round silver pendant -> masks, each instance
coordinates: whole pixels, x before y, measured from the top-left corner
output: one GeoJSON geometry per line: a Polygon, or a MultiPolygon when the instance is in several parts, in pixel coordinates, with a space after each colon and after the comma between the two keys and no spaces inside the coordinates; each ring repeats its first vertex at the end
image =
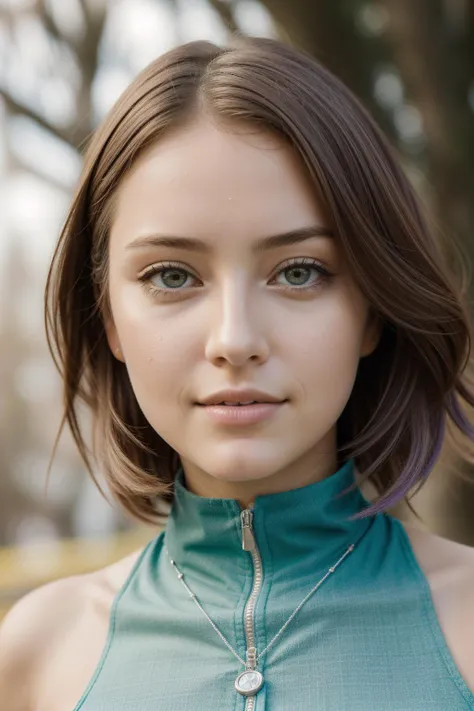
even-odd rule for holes
{"type": "Polygon", "coordinates": [[[236,679],[235,684],[235,688],[241,695],[248,696],[253,696],[260,690],[264,682],[264,676],[258,671],[249,669],[240,673],[236,679]]]}

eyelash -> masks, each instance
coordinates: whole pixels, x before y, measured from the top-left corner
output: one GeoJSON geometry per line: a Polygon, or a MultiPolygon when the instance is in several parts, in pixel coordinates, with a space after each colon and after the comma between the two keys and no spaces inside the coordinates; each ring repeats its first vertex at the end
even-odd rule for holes
{"type": "MultiPolygon", "coordinates": [[[[154,286],[150,282],[151,278],[168,270],[173,270],[188,274],[196,278],[188,269],[183,267],[180,263],[169,261],[153,265],[144,272],[138,279],[145,291],[153,295],[162,297],[169,298],[184,290],[183,288],[162,288],[154,286]]],[[[334,276],[333,274],[323,267],[321,263],[312,258],[291,258],[276,272],[275,276],[291,268],[300,267],[313,267],[319,274],[320,278],[314,285],[301,287],[293,286],[279,286],[283,291],[302,292],[319,289],[334,276]]]]}

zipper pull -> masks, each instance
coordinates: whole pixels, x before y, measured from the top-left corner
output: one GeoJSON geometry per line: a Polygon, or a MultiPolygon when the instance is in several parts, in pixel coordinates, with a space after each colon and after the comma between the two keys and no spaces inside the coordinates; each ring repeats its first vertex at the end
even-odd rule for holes
{"type": "Polygon", "coordinates": [[[246,669],[249,670],[255,670],[257,663],[257,658],[256,653],[257,651],[255,647],[249,647],[246,652],[246,669]]]}
{"type": "Polygon", "coordinates": [[[253,510],[248,508],[241,512],[242,543],[242,549],[248,551],[252,551],[256,549],[256,543],[255,538],[253,532],[252,524],[253,518],[253,510]]]}

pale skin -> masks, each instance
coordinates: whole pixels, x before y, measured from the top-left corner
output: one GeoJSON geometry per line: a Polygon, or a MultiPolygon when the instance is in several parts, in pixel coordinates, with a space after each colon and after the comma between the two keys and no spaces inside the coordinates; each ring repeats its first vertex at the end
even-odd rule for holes
{"type": "MultiPolygon", "coordinates": [[[[244,508],[258,495],[296,488],[327,477],[337,469],[335,424],[350,395],[359,361],[377,346],[380,331],[367,302],[351,278],[335,239],[323,233],[331,228],[299,164],[288,148],[269,135],[222,129],[202,117],[178,133],[164,138],[140,158],[120,187],[110,235],[110,294],[113,318],[107,321],[107,338],[111,351],[125,364],[140,406],[153,427],[180,454],[188,488],[198,495],[236,498],[244,508]],[[224,387],[237,387],[255,386],[288,401],[276,416],[266,422],[236,430],[210,422],[194,403],[224,387]],[[152,234],[189,237],[206,242],[208,253],[160,246],[126,249],[135,239],[152,234]],[[322,235],[257,254],[252,250],[259,238],[316,225],[322,235]],[[187,273],[154,274],[151,284],[175,291],[169,299],[145,291],[137,278],[148,268],[163,261],[177,262],[187,273]],[[325,281],[313,267],[312,260],[334,276],[325,281]],[[305,258],[305,266],[289,268],[299,258],[305,258]],[[304,290],[296,284],[316,284],[317,288],[304,290]]],[[[33,591],[14,606],[0,629],[0,711],[72,711],[96,668],[106,640],[111,605],[141,550],[104,569],[56,581],[33,591]]],[[[404,523],[416,556],[430,584],[440,623],[457,665],[468,686],[474,690],[474,612],[471,597],[474,581],[474,550],[404,523]]]]}

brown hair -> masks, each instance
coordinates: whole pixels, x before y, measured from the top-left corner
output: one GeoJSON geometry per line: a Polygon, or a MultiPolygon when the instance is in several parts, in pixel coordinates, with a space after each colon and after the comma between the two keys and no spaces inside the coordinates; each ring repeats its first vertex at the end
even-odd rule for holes
{"type": "Polygon", "coordinates": [[[474,439],[474,430],[461,409],[460,400],[472,407],[474,396],[466,377],[471,349],[471,328],[465,297],[465,284],[448,268],[441,249],[428,226],[412,188],[381,131],[351,92],[309,55],[272,39],[235,37],[225,49],[203,40],[176,47],[149,64],[125,91],[94,134],[86,152],[82,176],[50,265],[45,292],[45,321],[48,344],[64,383],[64,411],[51,460],[66,420],[88,470],[102,493],[90,462],[93,455],[113,495],[137,520],[158,522],[157,502],[170,500],[180,457],[147,422],[138,404],[123,363],[112,355],[105,336],[104,317],[109,313],[107,247],[111,211],[117,186],[143,150],[167,132],[190,121],[201,108],[228,123],[245,122],[280,135],[301,157],[327,212],[355,279],[382,324],[381,340],[372,355],[361,359],[352,395],[338,422],[338,452],[353,458],[362,478],[371,481],[380,497],[362,514],[366,516],[388,508],[425,482],[441,451],[447,414],[462,434],[474,439]],[[76,408],[82,401],[93,415],[93,449],[88,449],[76,408]],[[52,340],[60,358],[54,356],[52,340]]]}

